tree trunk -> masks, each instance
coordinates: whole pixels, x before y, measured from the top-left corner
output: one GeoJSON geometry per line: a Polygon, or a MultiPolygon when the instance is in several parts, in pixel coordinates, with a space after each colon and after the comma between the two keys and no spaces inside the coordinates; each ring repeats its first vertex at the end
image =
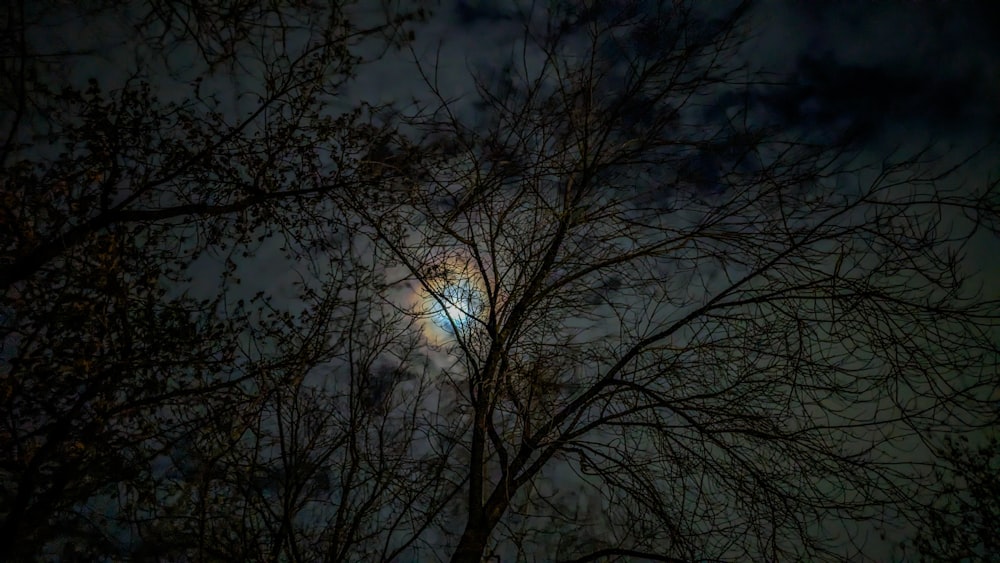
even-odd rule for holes
{"type": "Polygon", "coordinates": [[[486,522],[474,522],[470,520],[451,559],[451,563],[481,563],[489,533],[486,522]]]}

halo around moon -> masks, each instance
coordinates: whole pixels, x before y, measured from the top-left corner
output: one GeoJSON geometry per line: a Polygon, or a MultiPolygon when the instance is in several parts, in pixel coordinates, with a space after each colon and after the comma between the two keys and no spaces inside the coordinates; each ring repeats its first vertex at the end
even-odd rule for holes
{"type": "Polygon", "coordinates": [[[483,308],[483,300],[481,292],[469,278],[459,278],[453,281],[449,280],[438,292],[434,305],[432,315],[436,324],[448,331],[462,327],[474,319],[483,308]]]}
{"type": "Polygon", "coordinates": [[[486,292],[478,273],[457,260],[451,260],[438,266],[425,278],[426,287],[420,288],[418,298],[423,315],[426,320],[425,331],[434,340],[443,341],[454,337],[457,331],[472,327],[481,316],[487,305],[486,292]]]}

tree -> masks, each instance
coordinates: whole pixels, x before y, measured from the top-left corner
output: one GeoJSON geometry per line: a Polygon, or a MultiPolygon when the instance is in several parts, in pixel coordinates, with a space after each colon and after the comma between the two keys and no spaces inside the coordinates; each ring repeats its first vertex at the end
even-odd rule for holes
{"type": "Polygon", "coordinates": [[[170,471],[150,472],[148,485],[136,487],[119,516],[123,526],[135,526],[133,553],[140,556],[175,557],[183,560],[304,561],[387,560],[411,546],[442,508],[441,496],[451,492],[414,479],[431,476],[445,466],[434,463],[434,452],[415,452],[411,446],[420,440],[422,424],[417,423],[429,378],[409,325],[412,320],[380,313],[370,288],[378,286],[378,275],[346,251],[323,285],[293,318],[282,311],[258,324],[253,346],[274,351],[252,366],[254,374],[247,393],[166,450],[170,471]]]}
{"type": "Polygon", "coordinates": [[[940,496],[928,505],[920,532],[912,542],[923,561],[1000,561],[1000,546],[995,533],[1000,525],[1000,481],[997,476],[1000,468],[1000,445],[994,436],[987,444],[972,446],[964,435],[959,439],[946,439],[938,455],[944,466],[935,473],[935,478],[941,485],[940,496]]]}
{"type": "MultiPolygon", "coordinates": [[[[2,99],[12,115],[4,148],[3,333],[10,360],[2,373],[3,558],[33,557],[274,561],[433,559],[706,560],[849,558],[864,550],[862,529],[917,510],[934,491],[916,466],[898,463],[940,427],[966,428],[995,421],[989,395],[996,382],[995,302],[980,299],[968,286],[960,254],[973,226],[997,234],[996,185],[959,186],[929,151],[866,163],[856,150],[783,128],[755,106],[758,84],[736,58],[747,2],[710,14],[684,2],[557,3],[524,11],[521,47],[499,71],[476,74],[473,100],[445,95],[434,68],[419,60],[430,98],[387,111],[366,103],[330,110],[357,69],[360,39],[406,46],[406,15],[362,28],[359,13],[319,3],[147,3],[128,11],[148,76],[136,71],[111,88],[58,75],[30,49],[29,19],[37,29],[52,16],[14,9],[13,81],[2,99]],[[190,87],[170,95],[167,81],[190,87]],[[186,67],[178,49],[197,55],[186,67]]],[[[97,2],[90,22],[113,14],[97,2]]]]}
{"type": "MultiPolygon", "coordinates": [[[[166,502],[172,492],[173,461],[208,430],[253,422],[233,418],[271,409],[280,369],[289,370],[295,356],[326,358],[331,348],[312,344],[287,351],[260,348],[266,335],[272,344],[294,341],[296,328],[286,302],[279,311],[267,305],[271,295],[246,293],[237,261],[267,247],[272,262],[302,271],[325,267],[302,259],[340,246],[330,193],[361,180],[362,156],[383,135],[368,103],[331,108],[358,67],[406,39],[406,25],[422,16],[415,6],[371,15],[362,27],[348,4],[316,2],[153,2],[93,3],[73,7],[59,3],[16,2],[5,8],[0,172],[0,283],[5,361],[0,371],[0,481],[0,559],[28,559],[61,552],[64,558],[125,557],[139,541],[152,502],[166,502]],[[122,519],[134,508],[135,521],[122,519]]],[[[311,299],[312,283],[303,285],[298,298],[322,315],[331,299],[311,299]]],[[[324,273],[310,279],[333,288],[324,273]]],[[[207,483],[187,475],[185,487],[207,483]]]]}
{"type": "Polygon", "coordinates": [[[455,390],[454,424],[433,429],[443,441],[464,444],[448,464],[467,504],[454,517],[442,549],[458,562],[485,558],[589,561],[628,558],[673,561],[852,558],[864,552],[864,535],[892,526],[896,515],[914,516],[929,492],[915,464],[902,463],[934,429],[992,422],[989,397],[996,384],[996,303],[978,299],[961,266],[961,249],[978,227],[996,234],[996,185],[956,186],[943,163],[924,151],[867,164],[858,152],[773,126],[753,103],[756,85],[734,62],[744,4],[722,15],[704,14],[687,2],[581,8],[566,2],[525,14],[524,40],[499,75],[479,75],[474,101],[457,100],[437,90],[437,69],[423,67],[427,85],[438,98],[415,112],[409,124],[430,139],[451,138],[458,149],[423,166],[430,181],[409,186],[410,200],[359,209],[373,238],[419,283],[431,312],[449,311],[444,338],[455,363],[441,371],[455,390]],[[466,280],[480,307],[458,307],[454,279],[466,280]]]}
{"type": "MultiPolygon", "coordinates": [[[[123,13],[101,5],[78,14],[58,12],[43,3],[31,14],[23,4],[9,8],[8,83],[5,87],[4,202],[5,267],[0,284],[5,289],[38,273],[84,244],[89,237],[115,227],[128,228],[133,236],[145,236],[148,226],[169,223],[170,228],[212,218],[218,228],[202,232],[194,247],[210,245],[236,231],[252,232],[254,213],[285,211],[298,214],[318,211],[302,201],[316,202],[343,185],[375,138],[385,137],[370,121],[374,109],[365,104],[336,113],[326,106],[366,60],[353,52],[380,35],[397,44],[401,26],[424,12],[390,14],[387,21],[365,28],[356,27],[342,6],[255,3],[178,5],[153,1],[136,5],[123,13]],[[96,76],[87,77],[86,88],[74,84],[68,65],[95,66],[83,53],[46,53],[37,44],[52,27],[59,32],[64,19],[78,16],[90,24],[137,29],[119,40],[140,42],[132,60],[113,60],[128,70],[96,67],[115,88],[105,93],[96,76]],[[190,93],[165,100],[156,92],[168,92],[179,87],[190,93]],[[174,52],[193,47],[201,58],[192,60],[174,52]]],[[[278,227],[287,217],[274,216],[263,222],[278,227]]]]}

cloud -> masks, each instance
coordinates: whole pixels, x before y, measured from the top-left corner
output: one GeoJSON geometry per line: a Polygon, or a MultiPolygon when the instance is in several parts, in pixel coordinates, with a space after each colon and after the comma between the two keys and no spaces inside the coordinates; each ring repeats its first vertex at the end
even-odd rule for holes
{"type": "Polygon", "coordinates": [[[785,0],[764,1],[755,13],[753,30],[755,37],[743,51],[751,66],[772,71],[777,81],[790,81],[791,88],[765,93],[760,99],[778,116],[794,126],[815,129],[848,126],[857,140],[888,140],[917,132],[938,140],[974,145],[1000,124],[1000,39],[993,31],[1000,22],[1000,9],[993,3],[962,4],[967,9],[957,10],[950,4],[931,2],[881,2],[798,3],[785,0]]]}

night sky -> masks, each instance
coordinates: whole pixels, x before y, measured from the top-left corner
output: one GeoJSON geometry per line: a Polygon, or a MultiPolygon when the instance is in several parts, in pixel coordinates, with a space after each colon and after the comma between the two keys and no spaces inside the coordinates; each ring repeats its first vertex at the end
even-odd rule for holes
{"type": "MultiPolygon", "coordinates": [[[[1000,9],[993,2],[873,1],[799,2],[792,0],[764,0],[754,3],[749,17],[751,37],[740,52],[749,68],[782,85],[776,89],[762,85],[752,90],[752,103],[773,122],[779,122],[805,135],[830,141],[846,139],[879,159],[890,150],[911,150],[931,144],[937,154],[959,159],[983,148],[1000,133],[1000,37],[994,31],[1000,24],[1000,9]]],[[[437,78],[447,93],[457,96],[470,95],[469,70],[493,70],[508,56],[521,31],[514,2],[483,0],[444,2],[414,43],[414,53],[426,66],[439,59],[442,69],[437,78]]],[[[419,96],[423,85],[414,72],[409,53],[398,53],[369,68],[350,89],[350,94],[360,99],[398,102],[419,96]]],[[[1000,293],[1000,284],[987,281],[999,278],[1000,268],[990,257],[996,250],[993,237],[984,237],[969,252],[975,269],[991,272],[984,281],[986,291],[1000,293]]],[[[968,183],[986,182],[1000,173],[991,148],[965,172],[968,183]]],[[[706,118],[711,119],[720,108],[707,107],[706,118]]]]}
{"type": "MultiPolygon", "coordinates": [[[[811,2],[787,0],[762,0],[750,3],[744,30],[750,35],[733,56],[732,65],[742,65],[756,80],[739,95],[729,92],[706,95],[694,109],[707,124],[723,119],[732,108],[747,105],[749,118],[773,125],[805,141],[842,144],[854,151],[856,162],[876,163],[889,154],[904,154],[927,146],[941,170],[972,155],[967,165],[947,182],[979,189],[1000,177],[1000,158],[996,154],[1000,123],[1000,5],[994,2],[902,1],[811,2]]],[[[518,45],[522,32],[521,14],[532,3],[519,0],[440,0],[427,22],[414,26],[415,41],[403,48],[361,50],[362,56],[378,60],[362,67],[331,104],[332,113],[359,104],[394,104],[401,113],[434,102],[424,81],[429,75],[457,117],[471,124],[482,118],[471,75],[491,76],[499,72],[518,45]]],[[[263,241],[231,264],[244,283],[229,288],[220,276],[233,257],[208,254],[190,264],[191,282],[168,288],[167,296],[211,297],[221,289],[230,303],[268,292],[275,308],[287,307],[297,317],[305,306],[294,300],[303,272],[313,273],[300,257],[290,257],[280,239],[263,241]]],[[[483,282],[469,279],[434,289],[453,303],[435,302],[408,268],[398,262],[364,280],[385,279],[383,307],[430,309],[432,314],[418,323],[425,339],[426,373],[464,370],[457,348],[447,346],[455,333],[474,329],[460,317],[484,310],[483,282]]],[[[127,50],[117,50],[115,27],[81,29],[75,20],[68,19],[44,32],[54,47],[79,45],[94,50],[69,71],[70,81],[96,75],[108,91],[124,82],[123,69],[146,62],[128,59],[127,50]]],[[[984,228],[965,249],[960,269],[971,274],[986,298],[1000,298],[1000,239],[984,228]]],[[[720,157],[705,152],[687,162],[677,176],[697,187],[705,201],[726,196],[719,171],[720,157]]],[[[876,529],[857,528],[853,539],[871,560],[886,560],[898,552],[893,544],[911,530],[898,521],[889,538],[879,538],[876,529]]],[[[547,490],[585,478],[566,464],[547,467],[538,488],[547,490]]],[[[181,81],[164,80],[163,86],[153,83],[163,100],[182,100],[191,93],[181,81]]],[[[392,368],[379,364],[385,386],[367,390],[367,400],[375,404],[391,395],[392,368]]],[[[593,293],[594,304],[619,290],[623,280],[609,276],[593,293]]],[[[360,270],[382,268],[373,245],[369,255],[343,262],[360,270]]],[[[590,4],[596,22],[628,1],[609,0],[590,4]]],[[[350,8],[360,23],[376,16],[379,3],[372,0],[350,8]]],[[[637,129],[649,118],[646,107],[637,107],[622,118],[637,129]]],[[[470,258],[459,256],[440,261],[455,271],[472,270],[470,258]]],[[[250,102],[235,95],[220,105],[236,115],[250,102]]],[[[446,391],[436,388],[430,396],[445,403],[460,385],[446,391]]],[[[656,51],[656,29],[637,48],[656,51]]],[[[601,327],[597,322],[581,330],[598,342],[601,327]]],[[[722,2],[699,7],[709,14],[736,3],[722,2]]],[[[649,324],[670,316],[671,312],[649,312],[649,324]]],[[[13,336],[4,357],[16,355],[17,343],[13,336]]],[[[418,239],[426,234],[416,228],[402,235],[418,239]]],[[[416,375],[399,386],[415,386],[416,375]]],[[[183,61],[184,53],[170,55],[183,61]]],[[[994,435],[990,428],[979,434],[994,435]]]]}
{"type": "MultiPolygon", "coordinates": [[[[996,131],[1000,114],[996,101],[1000,85],[1000,39],[993,32],[1000,21],[1000,9],[990,2],[942,2],[920,1],[869,2],[862,1],[808,2],[765,0],[753,4],[750,30],[754,36],[743,49],[748,64],[792,86],[777,94],[761,93],[761,101],[790,124],[807,129],[839,128],[850,122],[860,141],[896,144],[901,138],[932,137],[943,142],[977,145],[996,131]]],[[[495,54],[507,52],[519,30],[513,3],[486,0],[445,3],[417,44],[427,49],[441,41],[455,59],[444,59],[458,68],[464,58],[486,64],[495,54]]],[[[461,80],[462,72],[455,72],[451,79],[461,80]]]]}
{"type": "MultiPolygon", "coordinates": [[[[945,162],[982,150],[1000,131],[1000,8],[989,2],[947,2],[913,1],[798,2],[791,0],[765,0],[754,3],[748,19],[751,37],[739,51],[745,65],[776,86],[758,84],[750,89],[749,100],[762,122],[777,123],[809,140],[849,143],[865,159],[877,161],[892,151],[907,151],[930,145],[945,162]]],[[[476,118],[469,72],[491,73],[510,55],[521,35],[518,11],[512,3],[499,0],[446,2],[419,33],[412,51],[392,55],[368,68],[350,88],[350,96],[371,101],[402,102],[420,98],[425,89],[410,60],[414,55],[426,71],[436,69],[434,79],[445,95],[453,97],[452,109],[464,117],[476,118]]],[[[994,258],[1000,246],[995,236],[983,232],[967,250],[966,270],[975,272],[986,296],[1000,297],[1000,264],[994,258]]],[[[993,154],[995,144],[981,153],[957,180],[979,186],[1000,176],[1000,159],[993,154]]],[[[875,530],[862,528],[858,540],[871,560],[887,560],[898,537],[881,540],[875,530]]],[[[743,100],[723,97],[701,109],[707,121],[720,117],[728,104],[741,104],[743,100]]],[[[696,173],[712,175],[712,162],[695,163],[696,173]]]]}

